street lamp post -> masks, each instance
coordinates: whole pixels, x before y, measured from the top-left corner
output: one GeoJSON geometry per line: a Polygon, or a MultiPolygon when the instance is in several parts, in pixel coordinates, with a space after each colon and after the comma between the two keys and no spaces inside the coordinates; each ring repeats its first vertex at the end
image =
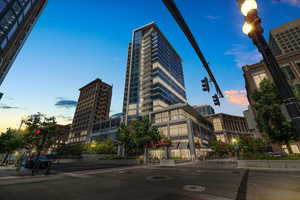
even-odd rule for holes
{"type": "Polygon", "coordinates": [[[253,42],[257,47],[259,51],[262,55],[265,63],[272,77],[277,90],[285,105],[290,117],[292,121],[292,124],[296,132],[297,137],[300,138],[300,108],[297,102],[293,92],[290,86],[280,68],[275,57],[272,52],[265,39],[263,35],[264,30],[261,25],[261,20],[258,15],[257,6],[256,0],[237,0],[240,5],[242,14],[245,16],[245,23],[243,27],[243,32],[251,38],[253,42]]]}

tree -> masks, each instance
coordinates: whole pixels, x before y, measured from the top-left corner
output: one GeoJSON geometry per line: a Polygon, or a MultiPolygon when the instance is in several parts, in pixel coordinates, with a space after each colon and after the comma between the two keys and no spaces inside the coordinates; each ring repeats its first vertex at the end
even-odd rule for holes
{"type": "Polygon", "coordinates": [[[99,141],[96,146],[96,153],[107,154],[115,154],[117,152],[117,148],[116,144],[113,140],[112,138],[107,138],[107,139],[99,141]]]}
{"type": "Polygon", "coordinates": [[[56,146],[58,147],[53,150],[58,156],[70,156],[68,155],[80,156],[85,150],[85,145],[83,144],[63,144],[58,146],[56,146]]]}
{"type": "Polygon", "coordinates": [[[162,138],[159,131],[157,127],[152,126],[152,125],[149,120],[150,119],[145,118],[145,119],[130,121],[127,126],[123,124],[119,129],[117,135],[117,140],[123,144],[126,154],[133,152],[138,153],[144,150],[145,156],[146,158],[148,154],[148,146],[161,140],[162,138]]]}
{"type": "Polygon", "coordinates": [[[121,125],[118,130],[117,135],[117,140],[122,144],[123,148],[123,153],[122,151],[123,156],[127,156],[130,150],[134,148],[134,146],[133,137],[130,128],[133,127],[128,125],[122,124],[121,125]]]}
{"type": "Polygon", "coordinates": [[[209,145],[210,147],[218,156],[223,157],[227,155],[231,152],[234,152],[232,145],[228,144],[216,139],[215,139],[211,141],[210,141],[209,145]]]}
{"type": "Polygon", "coordinates": [[[262,152],[264,151],[266,147],[266,143],[261,139],[256,139],[252,137],[242,137],[238,139],[238,145],[241,152],[246,154],[249,153],[254,154],[252,153],[262,152]]]}
{"type": "Polygon", "coordinates": [[[56,141],[56,137],[60,135],[62,131],[58,128],[57,123],[55,117],[47,117],[40,113],[37,113],[37,114],[29,116],[27,120],[25,122],[26,127],[24,137],[24,141],[27,149],[31,152],[32,150],[36,150],[38,154],[39,155],[42,151],[50,148],[56,141]]]}
{"type": "Polygon", "coordinates": [[[99,140],[97,141],[93,141],[85,145],[85,153],[93,154],[97,153],[102,154],[115,154],[117,151],[117,147],[116,142],[114,142],[112,138],[108,138],[106,139],[99,140]]]}
{"type": "Polygon", "coordinates": [[[294,84],[293,91],[297,100],[300,101],[300,84],[296,84],[295,86],[294,84]]]}
{"type": "Polygon", "coordinates": [[[252,96],[254,103],[254,108],[257,114],[256,117],[257,124],[260,131],[267,134],[270,140],[275,143],[282,144],[286,144],[291,153],[289,142],[295,138],[295,132],[290,121],[287,121],[282,112],[281,107],[283,104],[282,100],[278,94],[276,89],[273,83],[269,79],[264,79],[260,84],[260,89],[255,91],[252,96]]]}
{"type": "Polygon", "coordinates": [[[23,146],[23,136],[18,132],[14,130],[10,129],[9,128],[6,132],[1,134],[0,137],[0,153],[1,153],[5,154],[2,164],[5,164],[7,160],[9,155],[23,146]]]}

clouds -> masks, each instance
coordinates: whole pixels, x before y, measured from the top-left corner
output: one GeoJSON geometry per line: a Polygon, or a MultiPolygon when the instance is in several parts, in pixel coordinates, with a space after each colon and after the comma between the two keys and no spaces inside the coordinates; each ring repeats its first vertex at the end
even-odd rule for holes
{"type": "Polygon", "coordinates": [[[66,108],[68,109],[76,107],[77,103],[77,101],[67,99],[62,97],[59,97],[57,98],[58,100],[55,104],[56,107],[59,108],[66,108]]]}
{"type": "Polygon", "coordinates": [[[70,116],[60,115],[56,115],[55,117],[62,120],[66,122],[72,122],[73,118],[70,116]]]}
{"type": "Polygon", "coordinates": [[[224,95],[230,103],[235,104],[242,106],[246,106],[249,105],[247,98],[246,94],[247,96],[246,90],[226,90],[225,92],[224,90],[224,95]]]}
{"type": "Polygon", "coordinates": [[[229,55],[234,56],[234,61],[238,67],[242,67],[245,65],[249,65],[254,64],[262,60],[262,57],[258,50],[249,50],[246,46],[237,44],[233,45],[232,49],[229,50],[225,52],[225,55],[229,55]]]}
{"type": "Polygon", "coordinates": [[[11,106],[9,106],[5,104],[0,104],[0,109],[8,110],[13,109],[19,109],[19,107],[11,106]]]}
{"type": "Polygon", "coordinates": [[[220,18],[220,16],[208,15],[204,17],[211,20],[216,20],[220,18]]]}
{"type": "Polygon", "coordinates": [[[292,6],[299,7],[300,9],[300,0],[278,0],[273,2],[278,2],[287,3],[292,6]]]}

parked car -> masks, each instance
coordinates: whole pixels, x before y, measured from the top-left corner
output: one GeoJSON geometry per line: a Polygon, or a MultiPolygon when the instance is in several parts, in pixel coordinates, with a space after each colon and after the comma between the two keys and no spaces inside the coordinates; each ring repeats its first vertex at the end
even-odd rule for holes
{"type": "Polygon", "coordinates": [[[278,157],[285,156],[288,154],[285,152],[267,152],[266,155],[273,156],[274,157],[278,157]]]}
{"type": "Polygon", "coordinates": [[[50,156],[44,155],[40,155],[37,161],[37,156],[33,156],[28,160],[26,162],[24,167],[28,169],[33,169],[34,167],[38,167],[38,169],[46,169],[50,168],[51,164],[52,164],[52,160],[48,157],[50,156]]]}

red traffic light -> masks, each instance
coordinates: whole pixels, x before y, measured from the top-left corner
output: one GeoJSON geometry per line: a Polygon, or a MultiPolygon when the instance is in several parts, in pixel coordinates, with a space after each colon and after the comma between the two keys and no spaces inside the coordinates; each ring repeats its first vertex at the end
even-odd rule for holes
{"type": "Polygon", "coordinates": [[[40,134],[42,132],[40,131],[42,130],[38,129],[36,131],[35,129],[35,134],[40,134]]]}

